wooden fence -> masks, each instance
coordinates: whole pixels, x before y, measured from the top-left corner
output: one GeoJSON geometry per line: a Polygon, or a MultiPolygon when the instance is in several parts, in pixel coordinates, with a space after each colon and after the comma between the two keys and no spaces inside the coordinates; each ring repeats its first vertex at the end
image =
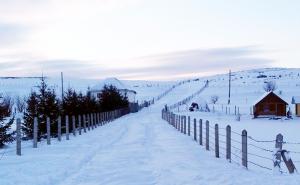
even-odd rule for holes
{"type": "Polygon", "coordinates": [[[195,97],[197,96],[204,91],[204,89],[208,87],[209,83],[209,81],[206,81],[205,85],[200,89],[196,92],[184,99],[168,107],[168,109],[172,110],[173,109],[180,107],[182,105],[184,105],[189,102],[195,97]]]}
{"type": "Polygon", "coordinates": [[[249,135],[245,129],[240,133],[233,131],[229,125],[222,129],[217,123],[212,127],[208,121],[193,119],[184,115],[178,115],[172,112],[162,109],[162,119],[166,120],[168,123],[181,133],[192,137],[194,141],[205,147],[205,150],[209,151],[213,151],[216,158],[220,158],[221,153],[229,161],[241,165],[247,169],[249,164],[265,170],[273,171],[274,169],[279,171],[281,173],[286,173],[280,164],[284,162],[289,173],[294,173],[296,170],[295,166],[289,155],[291,153],[300,153],[296,151],[288,151],[283,148],[283,144],[300,144],[300,143],[292,143],[283,140],[282,134],[278,134],[274,140],[267,140],[263,141],[255,139],[249,135]],[[252,153],[248,151],[249,147],[253,148],[260,151],[266,152],[267,156],[260,155],[260,152],[252,153]],[[275,149],[271,149],[258,145],[264,143],[274,144],[275,149]],[[232,137],[233,134],[241,139],[239,140],[232,137]],[[221,134],[219,130],[223,130],[226,134],[221,134]],[[255,162],[254,157],[260,159],[255,162]],[[248,159],[251,155],[252,160],[248,159]]]}
{"type": "MultiPolygon", "coordinates": [[[[64,121],[60,115],[56,121],[57,123],[57,139],[60,143],[62,141],[62,137],[65,137],[67,141],[70,139],[70,135],[73,135],[75,137],[82,134],[95,129],[98,127],[105,125],[112,121],[125,115],[130,113],[129,107],[128,108],[120,109],[112,111],[106,112],[93,113],[81,115],[66,115],[64,121]]],[[[16,128],[16,154],[20,156],[22,155],[21,146],[22,140],[21,123],[21,119],[17,119],[16,128]]],[[[38,145],[38,125],[39,123],[37,118],[35,116],[33,127],[33,143],[32,147],[37,149],[38,145]]],[[[52,140],[51,131],[51,122],[50,118],[46,118],[46,133],[47,145],[51,145],[51,138],[52,140]]]]}

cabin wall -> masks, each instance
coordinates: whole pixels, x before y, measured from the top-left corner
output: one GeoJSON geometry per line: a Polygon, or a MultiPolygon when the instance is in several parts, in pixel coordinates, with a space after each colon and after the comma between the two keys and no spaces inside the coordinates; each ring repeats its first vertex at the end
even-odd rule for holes
{"type": "Polygon", "coordinates": [[[296,108],[296,112],[295,110],[296,116],[300,116],[300,104],[296,104],[295,106],[296,108]]]}

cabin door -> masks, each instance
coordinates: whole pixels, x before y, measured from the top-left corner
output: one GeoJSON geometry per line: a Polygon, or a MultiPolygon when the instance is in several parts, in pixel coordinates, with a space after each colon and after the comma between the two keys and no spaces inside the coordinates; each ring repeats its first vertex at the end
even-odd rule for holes
{"type": "Polygon", "coordinates": [[[277,104],[277,111],[276,115],[279,116],[286,116],[285,104],[284,106],[284,104],[277,104]]]}

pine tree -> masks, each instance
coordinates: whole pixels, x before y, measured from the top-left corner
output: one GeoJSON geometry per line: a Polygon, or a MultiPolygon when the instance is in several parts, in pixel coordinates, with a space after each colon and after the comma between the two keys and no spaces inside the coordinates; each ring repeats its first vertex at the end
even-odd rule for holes
{"type": "Polygon", "coordinates": [[[0,97],[0,148],[4,146],[6,144],[4,143],[12,142],[14,139],[13,135],[16,133],[11,131],[11,125],[13,124],[14,120],[14,116],[11,118],[10,119],[11,113],[11,103],[10,98],[7,97],[7,98],[0,97]]]}
{"type": "Polygon", "coordinates": [[[100,104],[103,111],[110,111],[122,108],[124,108],[128,107],[129,104],[128,99],[126,96],[122,96],[119,92],[117,88],[111,85],[112,86],[104,86],[104,87],[100,94],[100,104]]]}
{"type": "Polygon", "coordinates": [[[24,122],[22,125],[22,129],[23,133],[25,133],[27,139],[32,139],[33,137],[33,127],[34,117],[37,117],[38,115],[38,109],[37,111],[38,103],[38,94],[37,96],[36,92],[31,92],[31,93],[26,102],[27,105],[26,108],[24,115],[24,122]]]}
{"type": "Polygon", "coordinates": [[[50,89],[47,85],[44,78],[42,78],[41,81],[40,85],[38,87],[38,93],[32,92],[27,102],[27,106],[26,110],[24,114],[24,119],[23,130],[28,138],[32,138],[33,134],[33,121],[34,117],[38,117],[38,137],[39,141],[42,137],[45,137],[47,132],[46,128],[46,121],[47,117],[49,117],[51,122],[51,127],[50,125],[52,135],[56,135],[57,133],[57,126],[56,122],[60,112],[59,107],[59,101],[56,96],[55,91],[50,89]]]}

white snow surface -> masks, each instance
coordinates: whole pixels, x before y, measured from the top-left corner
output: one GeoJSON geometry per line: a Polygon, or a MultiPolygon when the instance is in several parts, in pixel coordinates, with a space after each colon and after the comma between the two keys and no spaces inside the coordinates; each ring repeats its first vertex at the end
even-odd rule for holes
{"type": "Polygon", "coordinates": [[[19,157],[13,154],[7,155],[0,161],[0,185],[125,185],[148,185],[160,184],[163,185],[187,185],[202,184],[217,185],[221,184],[228,185],[241,185],[248,184],[258,185],[263,184],[268,185],[287,184],[294,185],[300,183],[300,176],[296,175],[275,175],[248,170],[244,169],[240,166],[228,163],[225,159],[217,159],[213,157],[213,153],[207,152],[189,137],[180,134],[166,123],[160,119],[160,113],[159,109],[162,105],[155,105],[136,114],[128,115],[109,124],[98,128],[81,136],[73,137],[68,141],[64,140],[60,143],[54,140],[50,147],[44,143],[39,145],[39,148],[35,149],[27,147],[23,149],[23,156],[19,157]]]}
{"type": "MultiPolygon", "coordinates": [[[[277,133],[283,133],[284,141],[299,142],[300,119],[284,120],[253,119],[249,113],[249,109],[254,101],[264,93],[262,87],[264,81],[275,79],[282,97],[290,104],[291,97],[300,93],[300,70],[265,69],[233,73],[231,114],[227,115],[221,110],[221,106],[226,106],[228,93],[226,75],[219,75],[207,78],[202,78],[198,81],[192,81],[176,88],[169,94],[152,106],[134,114],[127,115],[106,125],[79,136],[71,137],[69,141],[65,140],[59,142],[53,138],[52,145],[47,146],[44,140],[39,144],[37,149],[33,149],[31,141],[22,142],[22,157],[15,156],[15,144],[10,144],[6,150],[0,149],[0,185],[148,185],[246,185],[295,185],[300,184],[300,175],[278,174],[249,165],[248,170],[235,163],[229,163],[222,154],[219,159],[214,157],[214,151],[206,151],[204,147],[193,141],[192,137],[181,134],[161,119],[161,110],[165,104],[171,105],[190,95],[198,90],[203,86],[206,79],[211,80],[209,87],[192,101],[204,101],[209,102],[211,96],[217,94],[220,98],[215,107],[215,113],[195,112],[187,112],[188,105],[182,106],[175,113],[190,116],[197,119],[209,120],[212,125],[218,122],[220,129],[230,124],[233,131],[240,133],[244,129],[248,130],[248,135],[261,140],[274,140],[277,133]],[[239,106],[242,117],[239,123],[232,114],[234,105],[239,106]],[[265,74],[268,79],[257,79],[258,74],[265,74]]],[[[124,83],[137,91],[140,100],[146,100],[156,96],[175,84],[175,82],[158,82],[124,81],[124,83]]],[[[272,169],[272,161],[260,160],[251,156],[247,156],[252,160],[272,169]]],[[[249,152],[255,153],[272,159],[272,154],[248,147],[249,152]]],[[[284,149],[296,151],[300,151],[299,145],[284,145],[284,149]]],[[[262,143],[262,147],[274,150],[274,143],[262,143]]],[[[300,155],[291,153],[291,160],[300,161],[300,155]]],[[[233,139],[240,141],[240,136],[232,134],[233,139]]],[[[232,157],[236,161],[240,160],[232,157]]]]}

